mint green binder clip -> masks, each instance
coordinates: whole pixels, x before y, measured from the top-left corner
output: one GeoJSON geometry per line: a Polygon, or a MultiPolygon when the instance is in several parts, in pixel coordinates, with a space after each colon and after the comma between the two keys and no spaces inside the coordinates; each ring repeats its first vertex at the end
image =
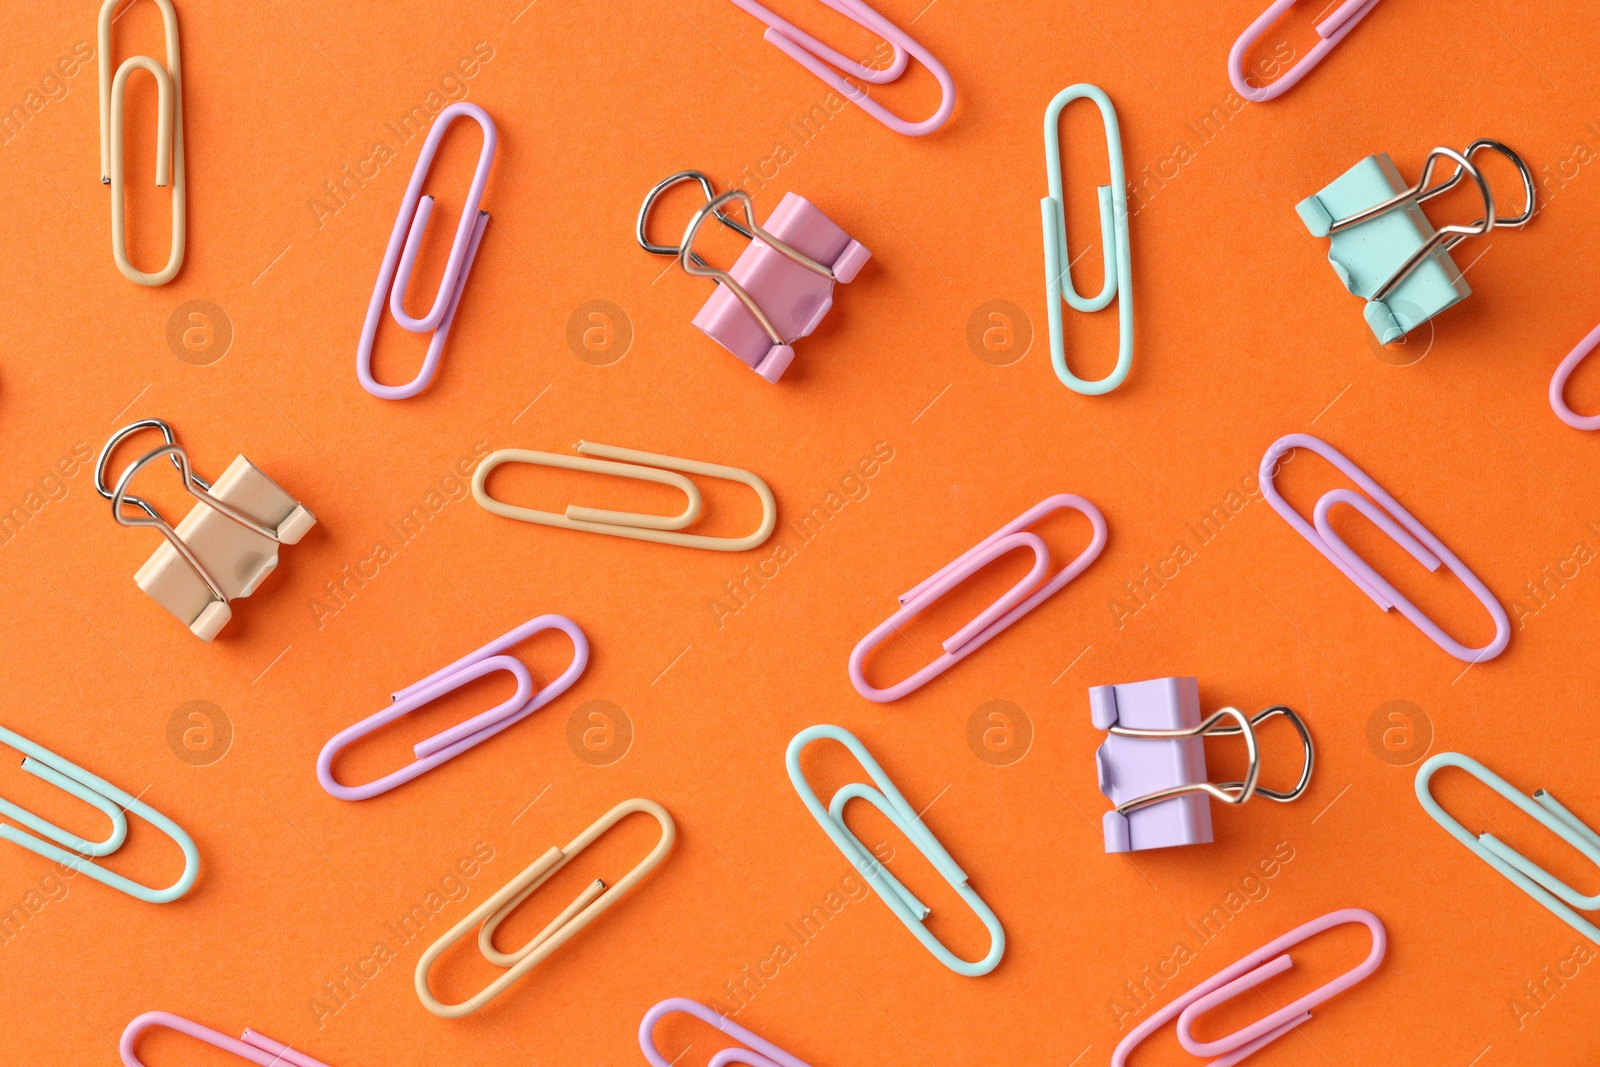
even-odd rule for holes
{"type": "Polygon", "coordinates": [[[1064,89],[1053,98],[1044,115],[1044,137],[1049,196],[1041,200],[1050,345],[1053,368],[1062,383],[1082,395],[1102,395],[1119,387],[1131,369],[1134,341],[1132,286],[1126,184],[1119,125],[1113,105],[1105,92],[1095,86],[1082,83],[1064,89]],[[1067,245],[1059,137],[1059,116],[1067,104],[1078,99],[1091,99],[1100,110],[1106,133],[1111,185],[1098,187],[1103,259],[1105,276],[1101,293],[1091,298],[1077,293],[1071,275],[1071,259],[1067,245]],[[1119,346],[1116,366],[1106,377],[1091,382],[1077,377],[1066,366],[1061,305],[1063,299],[1077,312],[1098,312],[1119,296],[1119,346]]]}
{"type": "Polygon", "coordinates": [[[1417,184],[1407,187],[1388,154],[1368,156],[1321,191],[1297,204],[1296,211],[1314,237],[1330,236],[1329,261],[1349,291],[1368,300],[1363,314],[1374,334],[1382,344],[1392,343],[1472,293],[1449,253],[1461,241],[1499,227],[1518,228],[1530,221],[1535,209],[1535,185],[1527,164],[1511,149],[1495,140],[1479,139],[1461,153],[1442,146],[1429,152],[1417,184]],[[1499,153],[1512,162],[1521,176],[1525,203],[1523,213],[1511,217],[1497,216],[1491,186],[1470,159],[1485,148],[1499,153]],[[1470,175],[1484,201],[1484,216],[1468,226],[1452,225],[1435,230],[1419,204],[1450,190],[1470,175]],[[1453,177],[1430,187],[1431,175],[1441,159],[1457,165],[1453,177]]]}
{"type": "Polygon", "coordinates": [[[172,821],[135,797],[9,729],[0,726],[0,743],[23,753],[22,769],[94,807],[111,821],[111,833],[102,841],[82,839],[9,801],[0,797],[0,814],[50,840],[43,841],[8,824],[0,824],[0,837],[146,903],[166,903],[184,896],[194,884],[199,872],[199,853],[191,837],[172,821]],[[128,830],[125,811],[140,816],[171,838],[181,849],[185,866],[177,881],[165,889],[151,889],[90,861],[114,853],[124,843],[128,830]]]}

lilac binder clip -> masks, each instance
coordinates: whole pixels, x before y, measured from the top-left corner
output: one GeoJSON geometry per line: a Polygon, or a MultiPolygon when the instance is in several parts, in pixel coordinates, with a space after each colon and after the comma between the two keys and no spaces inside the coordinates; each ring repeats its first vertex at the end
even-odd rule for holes
{"type": "Polygon", "coordinates": [[[1283,803],[1298,798],[1308,786],[1314,763],[1313,743],[1301,719],[1287,706],[1275,705],[1250,718],[1231,706],[1221,709],[1202,720],[1196,677],[1173,677],[1089,688],[1092,722],[1110,735],[1096,752],[1100,789],[1116,807],[1102,819],[1107,854],[1212,842],[1209,796],[1229,804],[1241,804],[1257,794],[1283,803]],[[1254,727],[1273,716],[1284,715],[1299,733],[1306,760],[1298,783],[1285,793],[1258,786],[1260,763],[1254,727]],[[1243,735],[1249,765],[1243,782],[1211,783],[1207,778],[1203,737],[1243,735]],[[1235,725],[1218,725],[1231,718],[1235,725]]]}
{"type": "Polygon", "coordinates": [[[851,282],[872,254],[802,196],[787,192],[764,226],[756,222],[753,202],[746,192],[734,189],[716,196],[709,178],[698,171],[682,171],[657,184],[644,199],[637,221],[636,238],[645,251],[677,257],[686,273],[715,279],[719,284],[692,323],[770,382],[776,383],[795,357],[791,342],[811,334],[831,308],[834,284],[851,282]],[[648,218],[657,198],[667,190],[686,181],[698,182],[708,201],[691,219],[679,246],[656,245],[647,238],[648,218]],[[752,241],[728,272],[709,265],[691,248],[700,227],[712,217],[752,241]],[[735,201],[742,206],[747,225],[739,224],[722,213],[725,205],[735,201]]]}

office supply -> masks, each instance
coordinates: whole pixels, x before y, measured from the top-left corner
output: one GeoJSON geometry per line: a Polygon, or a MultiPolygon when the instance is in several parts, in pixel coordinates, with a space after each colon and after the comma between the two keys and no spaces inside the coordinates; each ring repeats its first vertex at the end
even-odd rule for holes
{"type": "Polygon", "coordinates": [[[970,886],[968,878],[855,735],[834,725],[816,725],[800,731],[788,745],[785,765],[794,788],[822,829],[919,942],[940,962],[959,975],[973,977],[987,974],[997,966],[1005,949],[1005,935],[997,916],[970,886]],[[966,961],[956,956],[923,925],[931,911],[882,865],[846,825],[843,816],[846,805],[851,799],[866,800],[898,827],[982,922],[992,940],[987,954],[978,961],[966,961]],[[810,743],[827,738],[845,745],[875,784],[853,783],[842,787],[824,807],[800,767],[801,754],[810,743]]]}
{"type": "Polygon", "coordinates": [[[166,540],[134,575],[136,584],[205,641],[210,642],[231,618],[231,601],[251,595],[278,564],[278,545],[296,545],[317,522],[313,515],[241,454],[235,458],[213,484],[194,475],[187,452],[176,441],[171,427],[160,419],[143,419],[114,432],[101,451],[95,469],[95,490],[111,502],[113,518],[123,526],[156,528],[166,540]],[[180,473],[184,488],[199,501],[174,529],[149,502],[128,493],[130,482],[141,469],[167,456],[180,473]],[[127,437],[147,429],[159,430],[167,443],[142,455],[123,470],[114,490],[106,486],[106,470],[112,451],[127,437]],[[129,506],[138,508],[144,515],[130,513],[129,506]]]}
{"type": "Polygon", "coordinates": [[[102,841],[87,841],[0,797],[0,814],[55,843],[47,843],[8,824],[0,824],[0,837],[144,902],[167,903],[186,895],[199,874],[199,853],[191,837],[173,821],[130,794],[9,729],[0,726],[0,743],[23,753],[22,770],[60,788],[104,814],[111,822],[111,832],[102,841]],[[133,812],[170,837],[183,853],[184,870],[176,881],[164,889],[151,889],[90,861],[115,853],[124,843],[128,829],[125,812],[133,812]]]}
{"type": "Polygon", "coordinates": [[[359,382],[371,395],[390,400],[409,398],[425,390],[434,377],[490,215],[479,207],[498,146],[495,122],[479,105],[458,101],[442,109],[429,130],[401,204],[379,272],[358,345],[357,368],[359,382]],[[482,127],[482,148],[436,297],[428,313],[418,319],[405,310],[404,299],[433,205],[434,196],[421,193],[441,140],[454,121],[468,117],[482,127]],[[372,375],[372,352],[385,301],[396,324],[413,333],[432,333],[422,367],[410,382],[392,386],[380,384],[372,375]]]}
{"type": "Polygon", "coordinates": [[[445,1018],[458,1018],[476,1011],[538,964],[617,901],[664,859],[675,841],[675,824],[667,810],[649,799],[632,799],[618,804],[562,849],[553,847],[452,928],[424,952],[415,969],[415,989],[425,1008],[445,1018]],[[492,943],[496,928],[516,907],[565,864],[623,818],[636,812],[654,817],[661,826],[661,838],[641,862],[609,888],[602,880],[595,880],[545,928],[522,947],[509,953],[499,951],[492,943]],[[479,926],[478,946],[486,960],[508,970],[468,1000],[457,1004],[445,1004],[435,999],[428,985],[428,974],[437,958],[474,926],[479,926]]]}
{"type": "Polygon", "coordinates": [[[154,0],[162,15],[167,61],[165,67],[149,56],[129,57],[112,73],[111,23],[120,0],[103,0],[98,19],[98,62],[101,182],[110,186],[113,254],[117,266],[127,279],[143,286],[160,286],[172,280],[181,268],[186,246],[186,201],[182,77],[177,16],[171,0],[154,0]],[[171,188],[171,239],[168,262],[159,272],[145,273],[134,266],[127,256],[124,157],[125,87],[134,70],[146,70],[156,81],[158,121],[155,186],[171,188]]]}
{"type": "Polygon", "coordinates": [[[316,772],[323,789],[337,798],[349,801],[364,800],[388,791],[419,776],[518,723],[567,691],[585,671],[590,650],[585,634],[570,618],[548,613],[532,619],[416,683],[393,693],[391,706],[339,732],[326,743],[318,757],[316,772]],[[413,746],[416,760],[374,781],[353,787],[340,784],[333,775],[332,762],[345,747],[472,681],[497,671],[506,671],[517,681],[514,695],[494,707],[413,746]],[[559,677],[534,694],[531,674],[522,662],[513,657],[499,654],[536,634],[556,629],[570,637],[574,647],[573,659],[559,677]]]}
{"type": "Polygon", "coordinates": [[[1565,390],[1569,377],[1600,342],[1600,326],[1595,326],[1559,364],[1551,380],[1549,391],[1549,401],[1555,413],[1565,424],[1576,429],[1590,431],[1600,429],[1600,415],[1582,416],[1573,411],[1565,400],[1565,390]]]}
{"type": "Polygon", "coordinates": [[[1314,764],[1314,747],[1302,720],[1287,706],[1275,705],[1251,717],[1230,706],[1217,710],[1202,721],[1196,677],[1171,677],[1133,683],[1093,686],[1088,691],[1093,725],[1109,734],[1095,754],[1100,788],[1115,807],[1102,818],[1106,853],[1119,853],[1213,841],[1209,797],[1238,806],[1257,795],[1283,803],[1298,798],[1308,786],[1314,764]],[[1305,756],[1300,779],[1290,791],[1280,792],[1258,786],[1260,763],[1254,727],[1279,714],[1288,719],[1299,735],[1305,756]],[[1243,735],[1249,765],[1243,782],[1211,783],[1207,778],[1204,737],[1243,735]],[[1235,725],[1221,725],[1224,719],[1232,719],[1235,725]]]}
{"type": "Polygon", "coordinates": [[[1320,40],[1299,60],[1272,82],[1264,86],[1253,86],[1248,82],[1244,67],[1245,58],[1250,48],[1283,14],[1296,5],[1299,0],[1274,0],[1267,10],[1250,25],[1232,46],[1228,60],[1228,75],[1234,89],[1242,98],[1255,102],[1265,102],[1280,96],[1307,75],[1364,18],[1377,6],[1378,0],[1345,0],[1324,20],[1316,24],[1315,30],[1320,40]]]}
{"type": "Polygon", "coordinates": [[[1442,752],[1427,759],[1419,769],[1415,781],[1416,796],[1426,812],[1450,834],[1500,874],[1587,938],[1600,944],[1600,928],[1573,910],[1594,911],[1600,908],[1600,893],[1584,896],[1490,833],[1473,836],[1431,796],[1430,778],[1444,767],[1460,767],[1557,835],[1595,865],[1600,867],[1600,836],[1544,789],[1537,789],[1530,798],[1476,760],[1457,752],[1442,752]]]}
{"type": "Polygon", "coordinates": [[[643,249],[654,254],[675,256],[683,270],[692,275],[713,278],[719,283],[695,317],[693,324],[771,383],[777,382],[794,358],[793,342],[812,333],[831,308],[834,283],[850,283],[872,254],[802,196],[787,192],[764,226],[756,222],[753,202],[746,192],[735,189],[715,196],[709,177],[693,170],[676,173],[649,190],[636,220],[636,238],[643,249]],[[657,199],[668,189],[691,180],[699,184],[708,202],[693,215],[678,246],[655,245],[647,236],[649,216],[657,199]],[[701,225],[713,218],[751,241],[728,272],[711,266],[692,249],[701,225]],[[724,214],[723,208],[733,202],[743,209],[747,224],[739,224],[724,214]]]}
{"type": "Polygon", "coordinates": [[[955,105],[955,85],[947,70],[931,53],[862,0],[821,0],[824,4],[865,29],[882,37],[891,47],[893,59],[887,68],[874,68],[855,61],[803,31],[754,0],[732,0],[735,4],[767,25],[763,39],[778,48],[841,95],[893,131],[908,136],[924,136],[944,126],[955,105]],[[940,104],[932,116],[916,123],[901,119],[870,98],[867,88],[850,82],[845,75],[873,85],[896,81],[907,68],[908,54],[915,57],[935,78],[940,88],[940,104]]]}
{"type": "Polygon", "coordinates": [[[1367,157],[1321,191],[1300,202],[1295,209],[1313,237],[1330,237],[1329,260],[1347,290],[1368,300],[1363,313],[1373,333],[1383,345],[1391,343],[1472,293],[1449,254],[1465,238],[1486,234],[1496,227],[1520,228],[1532,218],[1536,200],[1533,178],[1527,164],[1511,149],[1495,140],[1479,139],[1460,153],[1443,146],[1429,152],[1417,184],[1407,187],[1387,153],[1367,157]],[[1456,186],[1464,176],[1471,176],[1484,202],[1484,217],[1469,225],[1450,225],[1435,229],[1418,205],[1456,186]],[[1514,164],[1521,177],[1526,208],[1518,216],[1498,216],[1490,185],[1470,159],[1483,149],[1498,152],[1514,164]],[[1440,159],[1452,161],[1457,169],[1449,179],[1429,187],[1433,172],[1440,159]]]}
{"type": "Polygon", "coordinates": [[[1339,451],[1317,438],[1304,434],[1289,434],[1271,445],[1260,464],[1259,479],[1263,495],[1284,520],[1385,611],[1395,608],[1447,653],[1464,662],[1484,662],[1498,656],[1509,643],[1511,633],[1507,613],[1487,587],[1457,556],[1370,477],[1339,451]],[[1349,505],[1385,532],[1429,571],[1437,571],[1441,563],[1461,580],[1488,612],[1495,626],[1495,637],[1483,647],[1466,647],[1448,635],[1413,603],[1351,550],[1332,528],[1327,518],[1334,505],[1349,505]],[[1366,496],[1347,489],[1335,489],[1323,494],[1314,506],[1314,527],[1292,509],[1278,492],[1273,481],[1280,456],[1295,448],[1304,448],[1322,457],[1356,483],[1366,496]]]}
{"type": "Polygon", "coordinates": [[[580,456],[516,449],[499,449],[483,459],[473,475],[472,494],[484,509],[503,517],[549,526],[686,547],[732,552],[755,548],[765,542],[775,528],[777,513],[775,498],[766,483],[753,473],[732,467],[590,442],[580,441],[575,447],[580,456]],[[490,496],[485,485],[492,470],[505,463],[523,463],[611,475],[671,486],[686,494],[686,508],[677,516],[660,516],[568,505],[562,514],[509,505],[490,496]],[[762,519],[755,532],[743,537],[721,537],[678,532],[697,521],[704,505],[698,486],[676,471],[733,481],[752,487],[762,504],[762,519]]]}
{"type": "Polygon", "coordinates": [[[668,1060],[659,1050],[653,1038],[654,1027],[662,1018],[675,1013],[687,1014],[712,1026],[746,1047],[725,1049],[713,1056],[708,1067],[723,1067],[730,1064],[743,1064],[749,1067],[809,1067],[804,1062],[767,1041],[737,1023],[696,1001],[684,998],[671,998],[659,1002],[644,1015],[639,1028],[639,1043],[646,1060],[654,1067],[673,1067],[677,1060],[668,1060]]]}
{"type": "Polygon", "coordinates": [[[145,1031],[155,1027],[172,1029],[262,1067],[327,1067],[325,1063],[247,1028],[239,1041],[187,1019],[162,1011],[145,1012],[133,1019],[124,1030],[119,1045],[119,1051],[124,1067],[147,1067],[134,1051],[137,1039],[145,1031]]]}
{"type": "Polygon", "coordinates": [[[849,675],[856,690],[870,701],[889,702],[912,692],[965,658],[1065,586],[1096,559],[1106,544],[1107,530],[1103,514],[1089,501],[1073,494],[1056,494],[1035,505],[898,599],[901,606],[856,645],[849,660],[849,675]],[[1024,578],[942,644],[943,654],[901,682],[879,690],[865,680],[863,665],[868,654],[881,642],[956,586],[1008,552],[1025,548],[1033,552],[1035,564],[1024,578]],[[1027,528],[1054,511],[1066,508],[1078,511],[1090,521],[1093,531],[1090,543],[1077,557],[1047,581],[1045,575],[1052,561],[1046,544],[1027,528]]]}
{"type": "Polygon", "coordinates": [[[1134,341],[1133,304],[1126,185],[1120,133],[1116,112],[1108,96],[1096,86],[1078,83],[1063,90],[1053,98],[1044,115],[1044,134],[1049,195],[1041,201],[1043,224],[1048,319],[1052,364],[1061,382],[1082,395],[1102,395],[1122,385],[1131,367],[1134,341]],[[1100,110],[1106,134],[1111,184],[1098,187],[1104,281],[1099,295],[1085,298],[1076,291],[1071,274],[1072,258],[1068,251],[1059,140],[1059,117],[1066,104],[1079,99],[1091,99],[1100,110]],[[1071,373],[1065,359],[1061,299],[1079,312],[1097,312],[1119,297],[1119,345],[1116,366],[1106,377],[1090,382],[1071,373]]]}

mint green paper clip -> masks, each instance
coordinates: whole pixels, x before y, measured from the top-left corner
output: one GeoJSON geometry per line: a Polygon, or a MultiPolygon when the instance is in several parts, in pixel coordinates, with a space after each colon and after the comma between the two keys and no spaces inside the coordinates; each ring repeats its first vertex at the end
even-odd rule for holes
{"type": "Polygon", "coordinates": [[[92,842],[76,836],[1,797],[0,814],[53,841],[49,844],[8,824],[0,824],[0,837],[147,903],[166,903],[182,897],[193,886],[199,871],[199,853],[192,839],[176,824],[135,797],[9,729],[0,726],[0,743],[24,753],[21,769],[69,793],[106,815],[113,827],[103,841],[92,842]],[[173,885],[164,889],[151,889],[89,861],[112,854],[124,843],[127,832],[126,811],[140,816],[171,838],[184,854],[184,871],[173,885]]]}
{"type": "Polygon", "coordinates": [[[1460,753],[1444,752],[1429,758],[1418,770],[1415,782],[1416,795],[1426,812],[1445,830],[1502,875],[1593,942],[1600,943],[1600,929],[1573,910],[1593,911],[1600,908],[1600,894],[1584,896],[1490,834],[1474,836],[1432,798],[1429,783],[1433,774],[1447,766],[1465,770],[1554,833],[1600,868],[1600,836],[1545,790],[1536,790],[1531,799],[1481,763],[1460,753]]]}
{"type": "Polygon", "coordinates": [[[1043,121],[1049,196],[1041,200],[1051,361],[1060,381],[1082,395],[1102,395],[1120,387],[1131,369],[1134,341],[1133,303],[1126,186],[1119,125],[1113,105],[1104,90],[1082,82],[1060,91],[1047,107],[1043,121]],[[1058,124],[1060,114],[1067,104],[1078,99],[1091,99],[1100,109],[1106,132],[1111,185],[1098,187],[1105,280],[1100,294],[1088,299],[1075,290],[1067,244],[1058,124]],[[1077,312],[1098,312],[1119,296],[1120,341],[1116,366],[1108,376],[1092,382],[1080,379],[1069,370],[1065,359],[1061,303],[1063,299],[1077,312]]]}
{"type": "Polygon", "coordinates": [[[802,731],[791,740],[786,753],[787,771],[799,796],[829,837],[894,913],[934,957],[957,974],[974,977],[990,973],[1000,961],[1005,945],[1003,928],[993,912],[968,884],[968,878],[923,822],[856,736],[835,725],[816,725],[802,731]],[[963,899],[988,931],[992,941],[988,953],[978,961],[966,961],[954,955],[923,925],[931,910],[894,877],[847,827],[843,819],[844,806],[853,798],[868,801],[894,823],[963,899]],[[866,771],[878,788],[857,782],[841,787],[825,809],[800,768],[801,753],[811,742],[825,738],[843,743],[866,771]]]}

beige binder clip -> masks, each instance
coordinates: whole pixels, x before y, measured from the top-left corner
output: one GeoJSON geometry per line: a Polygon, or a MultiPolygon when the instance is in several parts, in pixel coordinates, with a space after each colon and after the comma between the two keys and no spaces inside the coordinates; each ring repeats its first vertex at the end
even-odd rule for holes
{"type": "Polygon", "coordinates": [[[237,456],[213,485],[194,475],[186,451],[176,443],[171,427],[160,420],[146,418],[115,432],[100,453],[95,470],[95,489],[112,503],[114,519],[123,526],[156,528],[166,540],[135,574],[135,583],[204,640],[209,642],[231,618],[230,601],[251,595],[277,564],[279,544],[296,544],[317,521],[313,515],[243,456],[237,456]],[[167,456],[181,474],[185,489],[200,501],[174,529],[148,502],[127,492],[131,480],[142,468],[167,456]],[[105,475],[110,454],[123,439],[144,429],[159,429],[167,444],[137,458],[121,475],[114,490],[106,487],[105,475]]]}

